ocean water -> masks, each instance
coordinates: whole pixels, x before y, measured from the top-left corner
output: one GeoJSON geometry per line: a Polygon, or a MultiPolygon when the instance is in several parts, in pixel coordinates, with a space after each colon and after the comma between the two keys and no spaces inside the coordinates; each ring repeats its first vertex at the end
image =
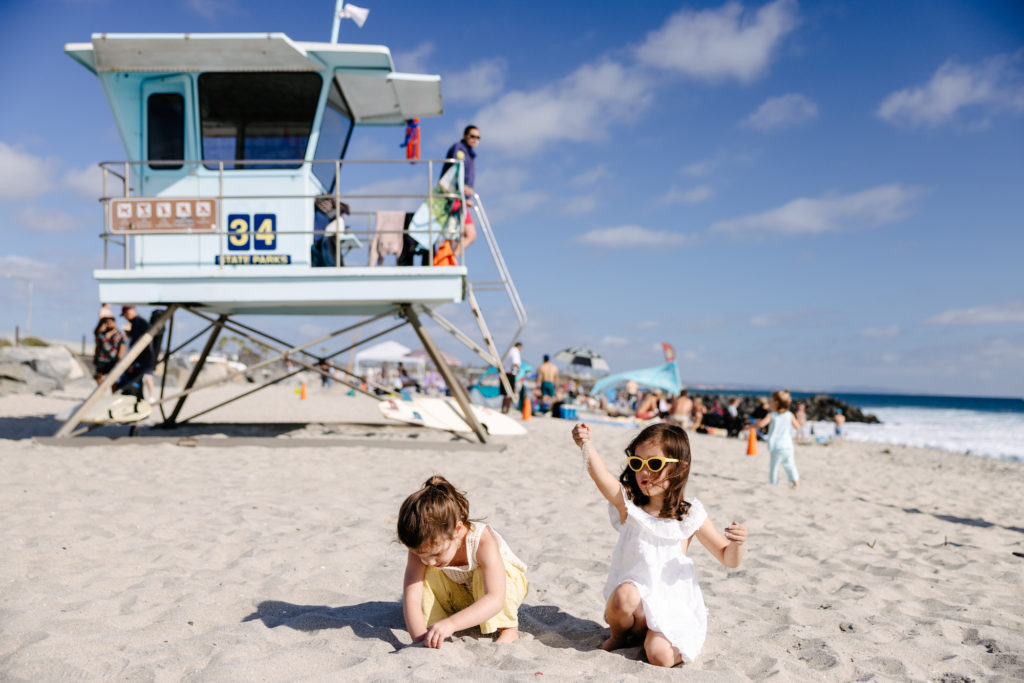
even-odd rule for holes
{"type": "MultiPolygon", "coordinates": [[[[985,457],[1024,462],[1024,399],[873,394],[832,394],[840,399],[878,417],[882,424],[846,423],[847,439],[933,448],[985,457]]],[[[832,434],[834,430],[832,423],[814,423],[816,434],[832,434]]],[[[808,396],[794,392],[794,398],[808,396]]]]}

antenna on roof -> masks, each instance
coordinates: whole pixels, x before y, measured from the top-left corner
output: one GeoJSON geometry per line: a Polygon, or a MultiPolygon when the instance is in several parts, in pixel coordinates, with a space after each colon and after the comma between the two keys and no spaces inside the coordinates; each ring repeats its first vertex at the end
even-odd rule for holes
{"type": "Polygon", "coordinates": [[[341,19],[348,18],[353,20],[360,28],[364,25],[369,13],[368,9],[345,3],[344,0],[336,0],[336,5],[333,22],[331,40],[332,45],[337,43],[341,19]]]}

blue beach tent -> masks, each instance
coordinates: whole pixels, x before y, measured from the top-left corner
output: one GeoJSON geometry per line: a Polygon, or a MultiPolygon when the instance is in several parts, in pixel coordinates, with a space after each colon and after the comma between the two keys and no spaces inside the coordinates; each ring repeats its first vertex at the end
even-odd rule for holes
{"type": "Polygon", "coordinates": [[[591,395],[597,395],[605,391],[631,381],[646,387],[660,389],[671,393],[678,394],[682,388],[677,362],[673,360],[662,365],[650,368],[627,371],[610,375],[597,381],[591,391],[591,395]]]}

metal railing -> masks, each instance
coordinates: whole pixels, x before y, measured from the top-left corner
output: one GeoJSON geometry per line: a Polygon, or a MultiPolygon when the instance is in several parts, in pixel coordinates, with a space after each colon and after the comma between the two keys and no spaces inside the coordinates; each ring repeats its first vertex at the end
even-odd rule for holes
{"type": "MultiPolygon", "coordinates": [[[[347,220],[344,231],[330,232],[315,228],[275,230],[276,235],[311,235],[310,245],[319,237],[339,236],[334,251],[334,267],[343,267],[341,256],[365,245],[358,239],[363,236],[369,246],[376,234],[410,234],[429,254],[428,265],[433,265],[434,250],[443,237],[457,244],[461,239],[467,213],[465,197],[461,191],[444,191],[434,179],[435,164],[456,164],[458,173],[457,187],[461,188],[464,170],[461,161],[454,159],[402,160],[315,160],[263,159],[235,160],[216,160],[106,161],[99,164],[103,177],[103,195],[100,200],[104,210],[104,228],[101,237],[104,243],[104,268],[110,268],[110,245],[123,249],[123,269],[132,269],[132,240],[154,235],[217,236],[220,268],[225,266],[225,245],[229,237],[224,212],[224,200],[271,199],[303,200],[315,202],[319,199],[330,199],[336,217],[342,204],[379,200],[399,203],[420,200],[426,202],[428,217],[425,229],[380,230],[375,222],[378,211],[389,210],[384,207],[374,210],[355,210],[344,213],[348,218],[365,217],[366,229],[353,229],[347,220]],[[163,200],[186,199],[217,199],[218,212],[215,230],[155,229],[112,232],[111,201],[122,198],[163,200]],[[353,194],[340,192],[340,172],[343,165],[396,164],[426,166],[426,191],[422,193],[353,194]],[[334,192],[310,194],[225,193],[225,181],[230,184],[251,179],[273,177],[283,171],[298,178],[313,164],[333,166],[334,192]],[[160,174],[190,166],[175,183],[194,178],[195,193],[169,195],[139,195],[133,185],[133,169],[146,165],[160,174]],[[460,207],[452,216],[455,222],[443,225],[434,218],[437,200],[460,200],[460,207]],[[110,191],[111,176],[121,182],[120,194],[112,195],[110,191]],[[255,169],[224,168],[245,165],[272,167],[255,169]],[[216,192],[209,191],[209,185],[216,183],[216,192]]],[[[196,265],[206,265],[197,257],[196,265]]],[[[463,265],[467,265],[463,251],[463,265]]]]}

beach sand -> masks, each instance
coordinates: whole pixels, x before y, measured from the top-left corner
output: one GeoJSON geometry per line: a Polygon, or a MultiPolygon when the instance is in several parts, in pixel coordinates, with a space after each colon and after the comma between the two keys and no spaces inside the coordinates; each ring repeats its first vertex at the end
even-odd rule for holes
{"type": "MultiPolygon", "coordinates": [[[[745,440],[692,435],[694,456],[688,494],[701,498],[719,529],[735,519],[749,525],[750,537],[741,568],[725,570],[696,542],[690,549],[709,610],[709,635],[698,662],[674,669],[658,669],[638,660],[637,648],[608,653],[595,649],[606,636],[601,593],[616,535],[608,523],[607,506],[584,473],[566,421],[537,417],[528,422],[529,436],[501,438],[484,448],[435,432],[386,423],[370,399],[311,386],[309,400],[300,402],[291,387],[274,387],[207,416],[215,423],[173,433],[165,440],[84,438],[69,447],[33,440],[56,430],[52,415],[72,406],[72,397],[7,396],[0,398],[0,506],[0,678],[6,681],[79,680],[387,680],[391,679],[542,680],[938,680],[1024,679],[1024,560],[1023,465],[942,452],[865,443],[797,446],[801,489],[767,483],[767,452],[747,458],[745,440]],[[458,634],[439,651],[409,646],[399,601],[406,552],[395,540],[395,520],[401,500],[437,472],[468,492],[472,514],[494,525],[529,566],[530,593],[520,611],[522,638],[501,646],[473,631],[458,634]]],[[[594,442],[615,472],[622,464],[622,449],[636,431],[597,423],[594,442]]]]}

